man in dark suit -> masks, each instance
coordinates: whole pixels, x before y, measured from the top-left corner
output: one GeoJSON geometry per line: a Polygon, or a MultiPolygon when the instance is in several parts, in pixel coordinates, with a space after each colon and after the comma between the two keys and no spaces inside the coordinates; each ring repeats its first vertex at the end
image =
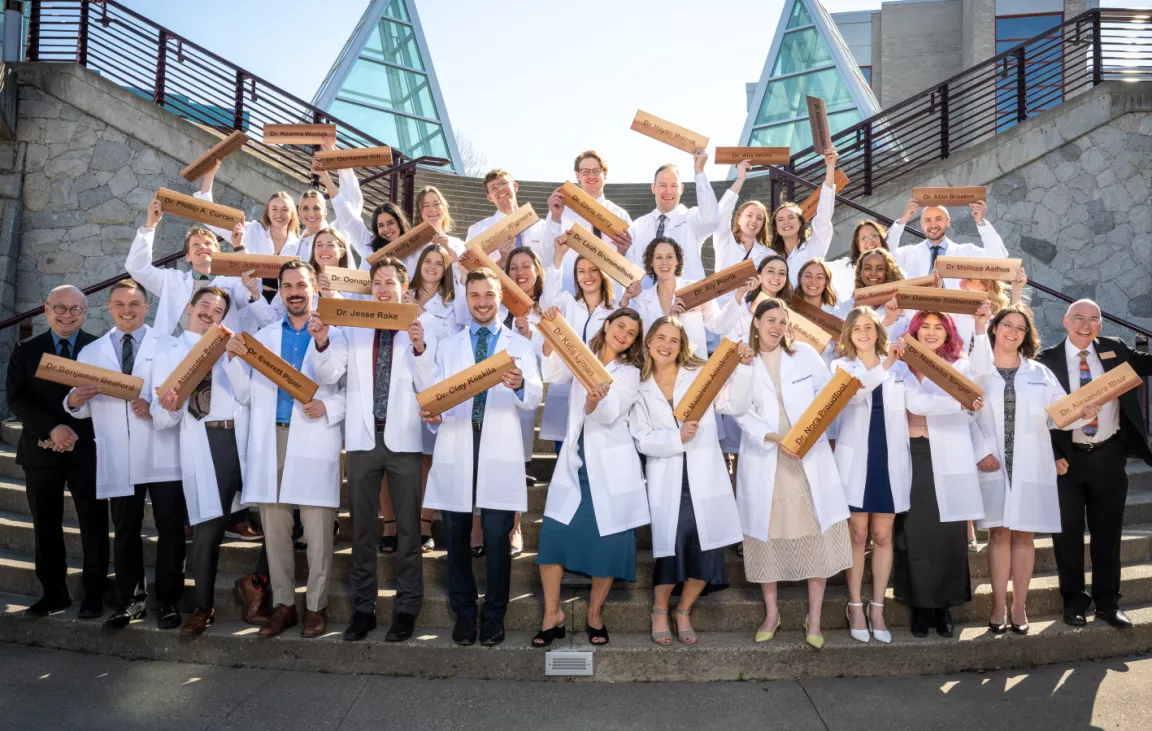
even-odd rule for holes
{"type": "MultiPolygon", "coordinates": [[[[1152,465],[1152,451],[1135,389],[1103,405],[1097,418],[1084,427],[1070,431],[1055,430],[1051,432],[1057,466],[1062,532],[1052,536],[1064,608],[1064,622],[1072,626],[1084,626],[1088,608],[1095,602],[1095,616],[1117,628],[1132,628],[1132,622],[1119,607],[1121,538],[1128,483],[1125,467],[1128,456],[1139,458],[1152,465]],[[1085,516],[1091,537],[1090,549],[1093,577],[1091,596],[1085,592],[1084,558],[1085,516]]],[[[1101,316],[1099,307],[1089,299],[1072,303],[1063,320],[1068,338],[1041,353],[1038,360],[1050,369],[1069,393],[1126,362],[1144,379],[1152,374],[1152,355],[1135,352],[1118,338],[1100,337],[1101,316]]]]}
{"type": "Polygon", "coordinates": [[[83,549],[83,575],[84,595],[78,617],[95,619],[102,614],[109,562],[109,510],[107,500],[96,500],[96,453],[91,419],[76,419],[65,412],[63,402],[71,388],[34,377],[43,353],[75,360],[76,353],[95,338],[82,330],[87,311],[83,292],[67,284],[51,291],[44,309],[50,330],[15,347],[8,364],[7,393],[10,408],[23,425],[15,461],[24,468],[28,503],[34,524],[36,573],[45,594],[26,611],[40,617],[72,606],[66,583],[66,553],[62,527],[65,488],[72,494],[78,517],[83,549]]]}

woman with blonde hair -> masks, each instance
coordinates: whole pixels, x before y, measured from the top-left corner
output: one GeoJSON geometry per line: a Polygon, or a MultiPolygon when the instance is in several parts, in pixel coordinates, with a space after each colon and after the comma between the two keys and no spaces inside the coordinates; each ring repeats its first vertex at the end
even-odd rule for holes
{"type": "Polygon", "coordinates": [[[826,172],[823,183],[819,190],[819,200],[815,214],[810,224],[806,219],[800,206],[793,202],[783,202],[772,212],[768,222],[768,244],[771,249],[785,258],[793,275],[790,280],[794,288],[797,283],[796,274],[801,264],[809,259],[826,257],[833,238],[832,216],[835,204],[835,171],[838,155],[833,147],[824,153],[826,172]]]}
{"type": "Polygon", "coordinates": [[[737,178],[721,198],[718,204],[718,223],[713,235],[713,240],[716,257],[716,270],[727,268],[747,259],[757,262],[772,251],[768,241],[767,228],[768,212],[763,203],[755,200],[748,200],[736,207],[739,195],[751,164],[748,159],[737,164],[737,178]]]}

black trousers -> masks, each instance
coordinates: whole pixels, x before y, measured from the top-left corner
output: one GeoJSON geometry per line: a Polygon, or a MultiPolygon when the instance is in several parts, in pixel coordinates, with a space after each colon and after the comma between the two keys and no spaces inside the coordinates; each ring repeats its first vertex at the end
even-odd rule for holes
{"type": "Polygon", "coordinates": [[[242,490],[242,476],[234,429],[207,428],[206,432],[222,507],[222,516],[197,524],[194,528],[190,567],[195,581],[195,595],[197,608],[206,610],[214,608],[214,591],[221,545],[226,530],[233,522],[230,512],[234,497],[242,490]]]}
{"type": "Polygon", "coordinates": [[[185,555],[186,551],[184,530],[186,511],[181,481],[170,481],[135,485],[135,495],[110,499],[111,509],[115,530],[114,549],[115,583],[122,605],[130,604],[135,596],[146,595],[142,540],[141,536],[146,494],[151,498],[153,513],[158,535],[158,544],[155,577],[156,598],[159,602],[178,603],[183,591],[185,555]]]}
{"type": "Polygon", "coordinates": [[[1108,444],[1089,453],[1073,449],[1067,456],[1069,467],[1067,474],[1057,478],[1062,532],[1052,536],[1061,592],[1066,609],[1086,610],[1094,601],[1098,610],[1115,610],[1120,596],[1121,544],[1124,511],[1128,487],[1125,449],[1121,439],[1115,438],[1108,444]],[[1091,535],[1090,551],[1093,577],[1091,595],[1085,592],[1084,538],[1085,524],[1091,535]]]}
{"type": "MultiPolygon", "coordinates": [[[[487,573],[487,584],[482,619],[502,622],[506,613],[510,590],[511,560],[510,532],[514,526],[515,512],[482,508],[480,512],[487,573]]],[[[447,556],[449,563],[448,584],[450,606],[455,615],[476,616],[477,610],[478,590],[473,570],[470,539],[473,515],[469,513],[442,511],[447,556]]],[[[480,454],[480,431],[473,431],[473,496],[475,501],[476,478],[480,454]]]]}
{"type": "Polygon", "coordinates": [[[62,528],[65,488],[71,493],[76,508],[83,550],[83,584],[85,599],[102,603],[107,586],[109,558],[109,501],[96,499],[96,468],[94,460],[62,460],[66,464],[58,468],[25,468],[26,495],[34,526],[36,574],[46,594],[66,591],[67,570],[65,542],[62,528]]]}

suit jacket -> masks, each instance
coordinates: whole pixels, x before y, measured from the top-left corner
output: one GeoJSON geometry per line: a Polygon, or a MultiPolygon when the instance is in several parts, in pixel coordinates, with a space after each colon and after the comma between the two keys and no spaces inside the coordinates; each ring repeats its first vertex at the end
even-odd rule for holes
{"type": "MultiPolygon", "coordinates": [[[[1120,433],[1125,443],[1127,454],[1131,457],[1139,458],[1152,466],[1152,450],[1149,446],[1147,429],[1138,400],[1138,388],[1119,396],[1120,416],[1120,433]]],[[[1105,373],[1124,363],[1129,363],[1141,378],[1152,376],[1152,354],[1136,352],[1118,338],[1108,337],[1098,337],[1093,343],[1098,356],[1115,352],[1115,357],[1108,358],[1100,357],[1105,373]]],[[[1037,360],[1053,372],[1065,390],[1070,393],[1076,389],[1070,388],[1068,369],[1066,362],[1064,340],[1055,345],[1042,351],[1037,360]]],[[[1066,458],[1072,452],[1072,431],[1051,430],[1054,450],[1058,458],[1066,458]]]]}
{"type": "MultiPolygon", "coordinates": [[[[36,378],[35,373],[43,354],[57,354],[50,330],[15,346],[10,358],[6,380],[8,403],[13,413],[22,422],[23,428],[17,448],[16,463],[26,468],[46,468],[63,466],[62,460],[81,459],[95,461],[94,436],[91,419],[75,419],[64,410],[63,402],[71,387],[36,378]],[[52,429],[61,424],[69,426],[78,435],[79,440],[71,453],[59,453],[36,446],[38,441],[48,438],[52,429]]],[[[77,336],[73,358],[82,348],[97,338],[81,330],[77,336]]]]}

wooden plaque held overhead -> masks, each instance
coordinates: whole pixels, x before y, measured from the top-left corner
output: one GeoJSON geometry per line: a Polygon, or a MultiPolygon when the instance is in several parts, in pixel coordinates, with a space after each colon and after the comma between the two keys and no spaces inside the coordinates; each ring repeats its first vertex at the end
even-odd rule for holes
{"type": "Polygon", "coordinates": [[[851,398],[862,386],[861,381],[845,370],[837,368],[829,381],[789,431],[780,446],[798,456],[804,457],[849,402],[851,398]]]}
{"type": "Polygon", "coordinates": [[[1079,419],[1080,410],[1087,404],[1102,405],[1141,385],[1143,380],[1135,371],[1129,363],[1123,363],[1046,408],[1048,414],[1058,428],[1062,429],[1079,419]]]}
{"type": "Polygon", "coordinates": [[[789,307],[789,323],[797,341],[805,343],[815,349],[818,353],[822,353],[831,341],[833,337],[817,325],[789,307]]]}
{"type": "Polygon", "coordinates": [[[583,218],[592,226],[610,235],[621,235],[628,232],[629,224],[617,216],[600,203],[571,182],[565,182],[560,189],[560,195],[565,205],[583,218]]]}
{"type": "Polygon", "coordinates": [[[162,212],[171,214],[190,220],[230,230],[238,223],[243,223],[245,219],[243,212],[237,209],[206,201],[165,188],[160,188],[156,194],[156,198],[161,204],[162,212]]]}
{"type": "Polygon", "coordinates": [[[658,141],[692,154],[698,149],[703,149],[708,146],[709,138],[638,109],[631,125],[631,129],[658,141]]]}
{"type": "Polygon", "coordinates": [[[317,384],[305,376],[298,370],[258,340],[256,336],[247,332],[242,332],[243,338],[247,351],[241,358],[251,366],[255,372],[264,376],[276,386],[284,390],[296,400],[303,404],[311,402],[318,388],[317,384]]]}
{"type": "Polygon", "coordinates": [[[425,248],[436,234],[436,231],[428,222],[424,221],[414,227],[404,234],[377,251],[365,258],[371,264],[384,257],[390,256],[403,260],[425,248]]]}
{"type": "Polygon", "coordinates": [[[839,340],[844,324],[844,320],[809,303],[798,296],[793,296],[790,306],[795,313],[801,315],[828,334],[835,340],[839,340]]]}
{"type": "Polygon", "coordinates": [[[982,280],[1014,281],[1022,264],[1022,259],[1015,258],[968,257],[950,256],[941,256],[936,259],[934,269],[943,278],[982,280]]]}
{"type": "Polygon", "coordinates": [[[501,383],[505,373],[516,367],[515,359],[507,350],[500,351],[480,362],[448,378],[417,394],[417,400],[422,412],[426,411],[431,415],[438,415],[488,389],[501,383]]]}
{"type": "Polygon", "coordinates": [[[920,374],[934,383],[960,403],[963,408],[970,409],[975,399],[983,396],[984,392],[974,381],[963,374],[928,348],[913,338],[903,340],[906,344],[905,353],[902,360],[920,374]]]}
{"type": "Polygon", "coordinates": [[[489,254],[496,250],[505,241],[525,232],[540,220],[530,203],[526,203],[466,243],[467,246],[474,246],[489,254]]]}
{"type": "Polygon", "coordinates": [[[473,246],[468,246],[458,259],[459,264],[469,272],[477,268],[486,267],[496,275],[501,285],[501,300],[505,307],[515,316],[521,316],[527,314],[534,304],[532,299],[501,269],[481,250],[473,246]]]}
{"type": "Polygon", "coordinates": [[[985,186],[970,186],[968,187],[921,187],[912,189],[912,198],[922,206],[932,205],[937,206],[957,206],[968,205],[975,202],[987,200],[987,192],[985,186]]]}
{"type": "Polygon", "coordinates": [[[77,386],[93,384],[97,385],[101,394],[129,401],[139,398],[144,383],[143,379],[134,376],[45,353],[41,358],[35,374],[36,378],[70,386],[77,386]]]}
{"type": "Polygon", "coordinates": [[[413,304],[373,301],[327,297],[321,297],[318,302],[317,312],[326,325],[389,330],[407,330],[412,321],[418,317],[419,311],[418,305],[413,304]]]}
{"type": "Polygon", "coordinates": [[[736,343],[724,337],[705,364],[701,366],[697,375],[682,398],[675,406],[674,415],[682,422],[699,420],[718,396],[720,391],[739,364],[740,360],[736,343]]]}
{"type": "Polygon", "coordinates": [[[216,161],[223,159],[242,147],[249,139],[244,132],[237,130],[221,140],[199,156],[191,163],[180,171],[180,175],[190,182],[196,181],[214,167],[216,161]]]}
{"type": "Polygon", "coordinates": [[[589,391],[598,386],[612,383],[614,379],[579,336],[560,315],[552,319],[542,319],[535,327],[539,331],[575,377],[589,391]]]}
{"type": "Polygon", "coordinates": [[[393,163],[393,157],[392,148],[385,146],[376,147],[333,150],[321,150],[314,153],[313,157],[319,164],[319,169],[327,171],[366,167],[390,167],[393,163]]]}
{"type": "Polygon", "coordinates": [[[748,147],[715,147],[715,164],[737,164],[746,159],[750,160],[753,166],[786,165],[790,162],[790,147],[768,147],[750,146],[748,147]]]}
{"type": "Polygon", "coordinates": [[[254,271],[259,278],[277,279],[284,264],[290,261],[300,261],[300,256],[287,256],[227,253],[221,252],[213,254],[210,266],[210,274],[225,276],[239,276],[245,272],[254,271]]]}
{"type": "Polygon", "coordinates": [[[897,302],[902,309],[922,311],[972,315],[989,296],[986,292],[928,287],[902,286],[897,289],[897,302]]]}
{"type": "Polygon", "coordinates": [[[157,389],[157,393],[161,395],[175,388],[178,397],[177,408],[182,407],[195,388],[211,370],[214,365],[224,353],[232,332],[226,328],[216,324],[208,330],[184,357],[168,377],[157,389]]]}
{"type": "Polygon", "coordinates": [[[574,223],[568,233],[568,245],[575,251],[593,263],[607,276],[626,287],[632,283],[644,277],[644,270],[618,252],[612,244],[605,242],[580,225],[574,223]]]}
{"type": "Polygon", "coordinates": [[[756,277],[756,268],[751,259],[746,259],[736,264],[681,288],[674,293],[675,299],[681,302],[686,310],[691,310],[707,302],[722,296],[737,289],[745,283],[748,279],[756,277]]]}
{"type": "Polygon", "coordinates": [[[885,284],[859,288],[854,291],[854,306],[869,306],[876,307],[884,304],[896,296],[899,288],[912,286],[921,287],[933,287],[936,279],[932,274],[921,277],[891,282],[885,284]]]}
{"type": "Polygon", "coordinates": [[[334,291],[356,294],[371,294],[371,282],[368,271],[327,266],[320,275],[328,278],[330,288],[334,291]]]}
{"type": "Polygon", "coordinates": [[[337,134],[337,128],[335,124],[268,124],[263,126],[262,139],[263,144],[296,144],[319,145],[327,141],[335,142],[337,134]]]}
{"type": "Polygon", "coordinates": [[[807,106],[814,150],[816,154],[821,155],[832,147],[831,138],[824,100],[817,97],[807,96],[807,106]]]}
{"type": "MultiPolygon", "coordinates": [[[[806,222],[811,222],[815,215],[818,207],[822,186],[814,190],[799,204],[804,218],[806,222]]],[[[835,192],[841,192],[849,182],[849,180],[844,172],[838,168],[835,173],[834,182],[835,192]]]]}

